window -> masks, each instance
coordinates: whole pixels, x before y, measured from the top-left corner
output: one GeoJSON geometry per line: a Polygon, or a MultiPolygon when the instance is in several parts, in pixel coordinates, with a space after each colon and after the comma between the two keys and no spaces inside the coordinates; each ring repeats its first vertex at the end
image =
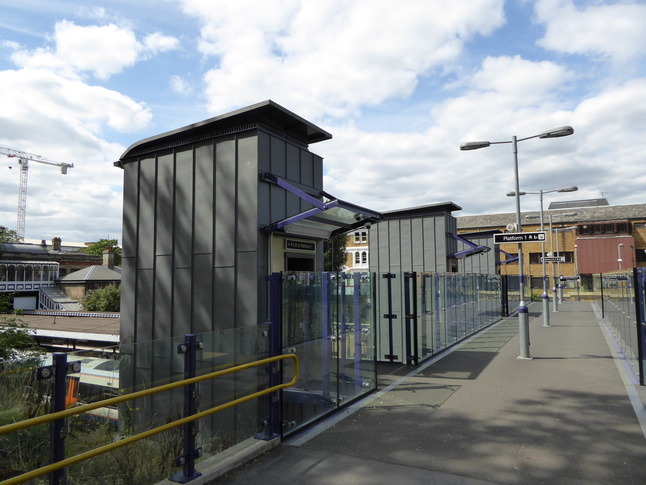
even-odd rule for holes
{"type": "Polygon", "coordinates": [[[627,234],[631,234],[631,224],[627,221],[616,221],[618,222],[613,222],[591,223],[581,224],[577,226],[577,235],[600,235],[627,234]]]}
{"type": "Polygon", "coordinates": [[[360,232],[355,232],[354,236],[354,240],[355,244],[367,243],[367,231],[358,231],[360,232]]]}
{"type": "Polygon", "coordinates": [[[366,253],[365,251],[361,253],[361,260],[362,264],[366,264],[368,263],[367,258],[367,251],[366,253]]]}
{"type": "Polygon", "coordinates": [[[356,266],[360,264],[360,252],[355,252],[354,262],[356,266]]]}
{"type": "Polygon", "coordinates": [[[635,251],[636,257],[636,261],[641,263],[646,262],[646,249],[638,249],[636,250],[635,251]]]}

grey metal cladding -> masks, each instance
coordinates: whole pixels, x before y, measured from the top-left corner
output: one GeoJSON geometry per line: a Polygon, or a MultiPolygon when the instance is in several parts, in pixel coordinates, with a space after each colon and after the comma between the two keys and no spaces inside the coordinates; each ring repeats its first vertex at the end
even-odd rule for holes
{"type": "Polygon", "coordinates": [[[214,195],[213,185],[214,181],[214,155],[213,142],[210,141],[195,148],[195,196],[194,239],[193,250],[195,254],[209,254],[213,253],[214,221],[213,213],[214,195]]]}
{"type": "Polygon", "coordinates": [[[137,342],[153,340],[153,322],[150,321],[153,314],[154,295],[154,273],[152,269],[139,269],[137,272],[137,288],[136,311],[136,333],[135,338],[137,342]]]}
{"type": "Polygon", "coordinates": [[[213,317],[213,277],[212,254],[200,254],[194,256],[194,267],[192,287],[193,298],[192,323],[191,331],[194,333],[204,333],[212,331],[213,317]]]}
{"type": "Polygon", "coordinates": [[[174,155],[171,151],[157,157],[157,185],[156,196],[157,200],[156,217],[156,229],[157,233],[156,244],[156,255],[171,255],[173,248],[173,220],[174,188],[173,184],[174,164],[174,155]]]}
{"type": "Polygon", "coordinates": [[[138,222],[138,208],[139,180],[139,164],[129,164],[124,167],[123,180],[124,189],[123,187],[124,198],[123,205],[125,209],[123,212],[123,232],[122,236],[124,241],[128,241],[128,245],[123,244],[122,253],[122,258],[136,257],[136,246],[138,222]]]}
{"type": "Polygon", "coordinates": [[[172,298],[173,282],[172,255],[159,255],[156,257],[155,270],[155,304],[153,316],[154,327],[153,338],[154,340],[166,338],[172,334],[171,322],[172,312],[172,298]]]}
{"type": "Polygon", "coordinates": [[[233,267],[235,263],[235,222],[236,188],[234,183],[236,175],[236,139],[232,138],[216,141],[216,164],[215,187],[215,254],[214,267],[233,267]]]}
{"type": "Polygon", "coordinates": [[[257,295],[256,291],[257,285],[257,252],[242,252],[238,252],[236,277],[235,300],[236,327],[245,327],[258,325],[257,302],[257,295]]]}
{"type": "Polygon", "coordinates": [[[257,245],[258,221],[257,217],[258,197],[257,187],[259,182],[257,160],[258,156],[256,136],[239,136],[238,143],[238,176],[237,180],[238,192],[235,210],[237,217],[237,234],[236,247],[238,251],[255,251],[257,245]]]}
{"type": "Polygon", "coordinates": [[[401,272],[401,239],[400,228],[401,220],[391,220],[386,222],[388,226],[389,230],[388,248],[389,252],[389,264],[385,271],[396,272],[401,272]]]}
{"type": "Polygon", "coordinates": [[[270,154],[269,152],[270,159],[271,173],[281,178],[287,178],[286,142],[272,136],[270,146],[270,154]]]}
{"type": "Polygon", "coordinates": [[[173,270],[173,290],[172,331],[170,336],[178,336],[187,333],[192,333],[191,311],[193,294],[192,289],[192,272],[191,268],[179,268],[175,267],[173,270]]]}
{"type": "MultiPolygon", "coordinates": [[[[136,257],[122,257],[121,265],[122,269],[122,275],[128,275],[128,278],[122,278],[121,289],[121,322],[135,322],[135,315],[136,309],[135,305],[136,297],[136,278],[131,276],[136,274],[136,257]]],[[[120,325],[120,343],[125,344],[134,342],[136,329],[132,326],[120,325]]]]}
{"type": "Polygon", "coordinates": [[[235,269],[232,265],[231,267],[218,267],[214,268],[213,298],[214,312],[214,328],[220,329],[235,328],[235,315],[233,302],[235,301],[235,281],[236,275],[235,269]]]}
{"type": "Polygon", "coordinates": [[[400,266],[402,271],[412,271],[413,249],[414,242],[412,239],[411,219],[406,219],[401,221],[400,226],[400,266]]]}
{"type": "Polygon", "coordinates": [[[438,268],[437,262],[438,260],[437,250],[436,229],[436,218],[423,218],[424,248],[425,257],[424,262],[424,271],[443,271],[438,268]]]}
{"type": "Polygon", "coordinates": [[[296,182],[301,182],[301,169],[300,162],[301,150],[300,148],[290,144],[288,144],[286,148],[286,157],[287,171],[286,176],[289,181],[296,182]]]}
{"type": "Polygon", "coordinates": [[[313,157],[313,153],[301,150],[300,164],[301,170],[301,174],[300,183],[310,187],[314,187],[314,176],[313,157]]]}
{"type": "Polygon", "coordinates": [[[137,247],[138,269],[153,269],[153,264],[155,229],[155,186],[156,166],[154,158],[140,161],[139,186],[137,247]]]}
{"type": "Polygon", "coordinates": [[[424,243],[423,224],[423,219],[411,219],[412,259],[411,266],[413,271],[419,272],[424,271],[425,265],[424,243]]]}
{"type": "Polygon", "coordinates": [[[194,181],[193,158],[193,149],[191,147],[176,151],[175,156],[176,161],[175,180],[175,201],[173,218],[174,220],[174,268],[178,267],[187,268],[191,266],[193,238],[193,193],[194,181]]]}

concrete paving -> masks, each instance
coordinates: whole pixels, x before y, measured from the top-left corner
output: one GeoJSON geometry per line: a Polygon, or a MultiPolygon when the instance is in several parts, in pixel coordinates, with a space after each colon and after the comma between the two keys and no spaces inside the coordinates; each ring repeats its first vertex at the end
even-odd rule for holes
{"type": "Polygon", "coordinates": [[[531,360],[519,359],[518,322],[515,316],[501,321],[442,357],[418,367],[379,364],[379,385],[381,390],[346,409],[303,434],[287,440],[232,472],[206,483],[236,485],[303,483],[310,485],[449,484],[640,484],[646,483],[646,415],[643,402],[645,394],[617,352],[613,339],[590,302],[565,302],[551,317],[551,327],[544,327],[539,304],[530,305],[531,360]]]}

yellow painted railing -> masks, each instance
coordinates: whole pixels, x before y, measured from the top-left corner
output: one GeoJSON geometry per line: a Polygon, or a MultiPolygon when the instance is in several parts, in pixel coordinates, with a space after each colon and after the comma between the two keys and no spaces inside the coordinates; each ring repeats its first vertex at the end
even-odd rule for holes
{"type": "Polygon", "coordinates": [[[87,412],[98,408],[116,405],[125,402],[230,374],[251,368],[291,358],[294,362],[294,375],[291,381],[268,388],[229,402],[158,427],[60,461],[7,480],[0,482],[0,485],[12,485],[22,483],[37,477],[66,467],[127,445],[210,415],[282,389],[296,385],[299,373],[299,367],[298,358],[293,353],[272,357],[214,372],[200,376],[113,398],[18,422],[0,427],[0,435],[9,433],[87,412]]]}

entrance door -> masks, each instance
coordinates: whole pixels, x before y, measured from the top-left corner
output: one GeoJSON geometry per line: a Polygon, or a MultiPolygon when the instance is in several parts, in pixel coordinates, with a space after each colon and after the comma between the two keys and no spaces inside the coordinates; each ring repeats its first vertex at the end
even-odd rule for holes
{"type": "Polygon", "coordinates": [[[315,261],[313,255],[291,254],[286,254],[285,256],[286,262],[285,266],[287,271],[302,272],[311,272],[315,270],[315,261]]]}

